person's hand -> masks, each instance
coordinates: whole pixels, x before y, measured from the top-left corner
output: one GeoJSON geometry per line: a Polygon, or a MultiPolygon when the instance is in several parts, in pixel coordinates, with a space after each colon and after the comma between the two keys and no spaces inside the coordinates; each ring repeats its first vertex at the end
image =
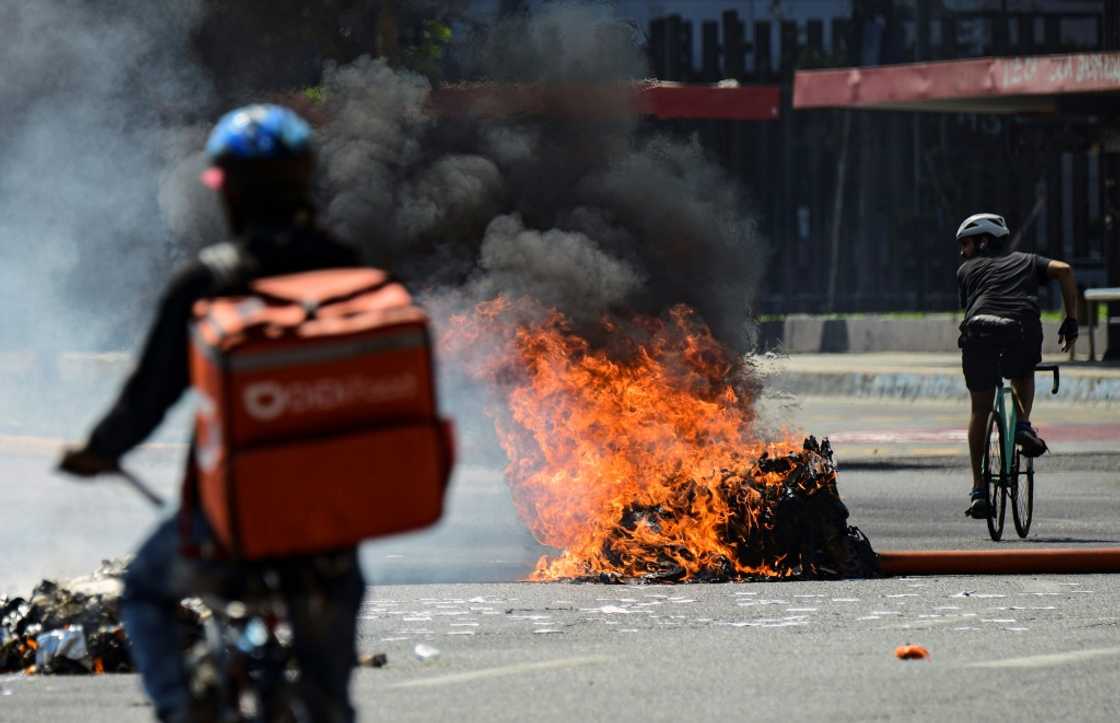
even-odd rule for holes
{"type": "Polygon", "coordinates": [[[1078,323],[1077,319],[1071,317],[1067,317],[1060,326],[1058,332],[1060,348],[1064,352],[1069,351],[1074,345],[1078,336],[1078,323]]]}
{"type": "Polygon", "coordinates": [[[92,477],[117,470],[117,461],[106,459],[96,454],[87,447],[71,447],[64,450],[58,464],[59,470],[78,477],[92,477]]]}

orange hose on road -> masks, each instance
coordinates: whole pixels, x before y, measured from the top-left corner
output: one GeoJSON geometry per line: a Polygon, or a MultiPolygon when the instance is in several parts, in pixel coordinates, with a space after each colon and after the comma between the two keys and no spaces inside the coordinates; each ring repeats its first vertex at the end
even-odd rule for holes
{"type": "Polygon", "coordinates": [[[916,575],[955,575],[1120,573],[1120,547],[1079,549],[1061,548],[998,550],[887,551],[879,553],[880,572],[885,576],[916,575]]]}

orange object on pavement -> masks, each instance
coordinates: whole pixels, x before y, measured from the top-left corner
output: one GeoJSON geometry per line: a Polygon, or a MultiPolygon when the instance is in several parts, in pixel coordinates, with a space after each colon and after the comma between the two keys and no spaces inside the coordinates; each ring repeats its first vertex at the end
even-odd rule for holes
{"type": "Polygon", "coordinates": [[[920,645],[908,644],[897,647],[895,653],[898,658],[903,660],[920,659],[929,659],[930,655],[928,649],[920,645]]]}
{"type": "Polygon", "coordinates": [[[196,451],[201,506],[221,543],[236,557],[250,559],[316,552],[349,546],[368,538],[424,527],[439,519],[452,462],[451,426],[438,416],[427,316],[412,302],[407,290],[378,269],[356,268],[308,272],[254,281],[251,296],[202,300],[196,305],[191,348],[191,380],[199,394],[196,451]]]}

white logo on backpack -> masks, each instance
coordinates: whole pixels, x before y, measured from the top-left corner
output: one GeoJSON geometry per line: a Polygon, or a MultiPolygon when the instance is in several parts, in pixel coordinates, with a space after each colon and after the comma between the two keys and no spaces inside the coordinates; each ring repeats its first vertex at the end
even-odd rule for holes
{"type": "Polygon", "coordinates": [[[382,377],[370,377],[356,374],[344,377],[326,377],[307,382],[299,381],[283,383],[272,379],[251,383],[243,390],[242,399],[246,411],[253,419],[264,422],[274,421],[284,416],[336,411],[351,406],[381,404],[415,397],[419,390],[419,381],[413,373],[403,372],[397,375],[382,377]]]}

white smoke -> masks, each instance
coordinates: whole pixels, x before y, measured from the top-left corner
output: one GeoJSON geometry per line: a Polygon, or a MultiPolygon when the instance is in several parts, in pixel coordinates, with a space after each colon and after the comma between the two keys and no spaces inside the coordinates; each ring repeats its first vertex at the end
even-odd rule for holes
{"type": "MultiPolygon", "coordinates": [[[[45,442],[9,440],[9,435],[81,434],[109,400],[123,369],[118,360],[72,354],[130,347],[143,334],[163,282],[177,256],[159,200],[160,175],[187,152],[175,139],[186,116],[207,112],[209,84],[190,59],[189,33],[203,15],[204,1],[151,2],[147,0],[25,0],[0,4],[0,194],[0,304],[5,310],[0,327],[0,545],[0,592],[28,592],[28,585],[42,576],[79,573],[93,569],[100,557],[124,553],[154,514],[113,484],[78,487],[48,476],[53,454],[45,442]]],[[[172,484],[164,468],[156,474],[162,484],[172,484]]]]}

